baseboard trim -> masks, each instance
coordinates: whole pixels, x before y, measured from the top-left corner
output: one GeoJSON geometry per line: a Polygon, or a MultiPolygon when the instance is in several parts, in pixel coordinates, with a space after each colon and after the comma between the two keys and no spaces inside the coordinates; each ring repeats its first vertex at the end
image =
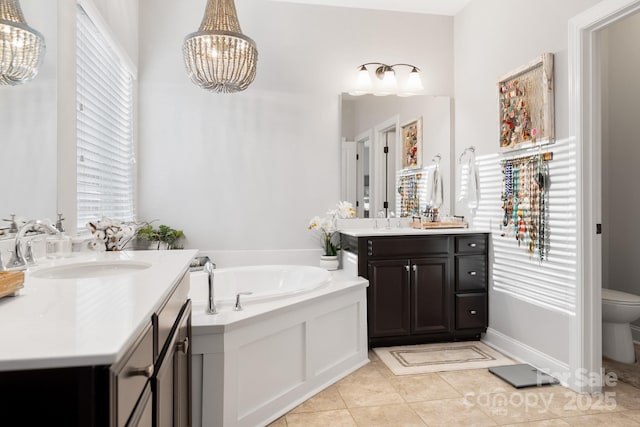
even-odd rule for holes
{"type": "Polygon", "coordinates": [[[560,361],[494,329],[488,328],[484,336],[481,341],[508,356],[520,362],[529,364],[541,371],[549,374],[557,378],[563,386],[570,387],[566,380],[570,375],[570,368],[568,364],[560,361]]]}

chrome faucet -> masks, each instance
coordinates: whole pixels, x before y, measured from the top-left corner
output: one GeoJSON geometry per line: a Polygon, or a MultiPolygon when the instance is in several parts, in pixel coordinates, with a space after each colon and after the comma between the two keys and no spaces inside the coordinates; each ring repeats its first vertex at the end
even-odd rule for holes
{"type": "Polygon", "coordinates": [[[13,254],[6,267],[12,270],[26,270],[28,262],[33,260],[31,253],[28,261],[22,251],[22,241],[27,231],[31,228],[40,228],[49,233],[59,235],[60,233],[55,227],[48,223],[40,220],[31,220],[26,223],[20,228],[15,237],[15,248],[13,254]]]}
{"type": "Polygon", "coordinates": [[[214,273],[215,265],[208,256],[200,256],[193,259],[190,265],[189,271],[192,272],[199,271],[203,271],[207,272],[208,276],[208,299],[206,313],[212,315],[217,313],[217,311],[214,300],[214,273]]]}

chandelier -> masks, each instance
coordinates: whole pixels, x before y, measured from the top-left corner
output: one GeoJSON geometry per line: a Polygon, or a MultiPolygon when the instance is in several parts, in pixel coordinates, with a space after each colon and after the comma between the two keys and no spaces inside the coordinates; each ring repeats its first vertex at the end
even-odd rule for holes
{"type": "Polygon", "coordinates": [[[204,16],[199,30],[186,36],[183,47],[183,55],[189,77],[198,87],[220,93],[231,93],[245,90],[253,81],[255,77],[258,52],[254,40],[242,34],[233,0],[208,0],[204,16]]]}
{"type": "Polygon", "coordinates": [[[27,25],[21,10],[18,0],[0,0],[0,85],[18,85],[33,79],[37,74],[45,52],[45,46],[44,37],[38,32],[27,25]]]}
{"type": "Polygon", "coordinates": [[[370,93],[377,96],[384,96],[394,94],[401,96],[413,96],[423,91],[423,86],[419,74],[419,70],[416,66],[408,64],[397,64],[389,65],[377,62],[366,63],[358,67],[358,73],[355,88],[349,94],[357,96],[370,93]],[[410,70],[403,85],[399,88],[396,77],[396,67],[406,67],[410,70]],[[377,78],[377,84],[373,83],[367,66],[371,65],[376,66],[374,74],[377,78]]]}

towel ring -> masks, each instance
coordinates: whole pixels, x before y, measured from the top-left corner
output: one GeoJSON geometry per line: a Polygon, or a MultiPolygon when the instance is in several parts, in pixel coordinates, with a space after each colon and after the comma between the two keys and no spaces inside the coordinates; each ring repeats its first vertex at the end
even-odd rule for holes
{"type": "Polygon", "coordinates": [[[474,153],[475,155],[475,146],[472,145],[464,149],[459,158],[459,163],[462,163],[462,161],[465,155],[466,155],[469,153],[474,153]]]}

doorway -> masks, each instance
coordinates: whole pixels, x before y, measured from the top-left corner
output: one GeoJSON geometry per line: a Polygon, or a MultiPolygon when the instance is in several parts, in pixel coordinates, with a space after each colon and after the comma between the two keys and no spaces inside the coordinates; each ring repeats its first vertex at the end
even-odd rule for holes
{"type": "Polygon", "coordinates": [[[577,146],[578,226],[577,249],[580,265],[576,289],[576,313],[571,336],[571,365],[573,376],[572,388],[580,392],[593,393],[601,390],[602,348],[602,272],[603,266],[601,225],[603,220],[602,199],[602,117],[603,107],[602,100],[601,35],[603,30],[640,11],[640,0],[604,0],[569,21],[569,97],[570,135],[575,135],[577,146]]]}

